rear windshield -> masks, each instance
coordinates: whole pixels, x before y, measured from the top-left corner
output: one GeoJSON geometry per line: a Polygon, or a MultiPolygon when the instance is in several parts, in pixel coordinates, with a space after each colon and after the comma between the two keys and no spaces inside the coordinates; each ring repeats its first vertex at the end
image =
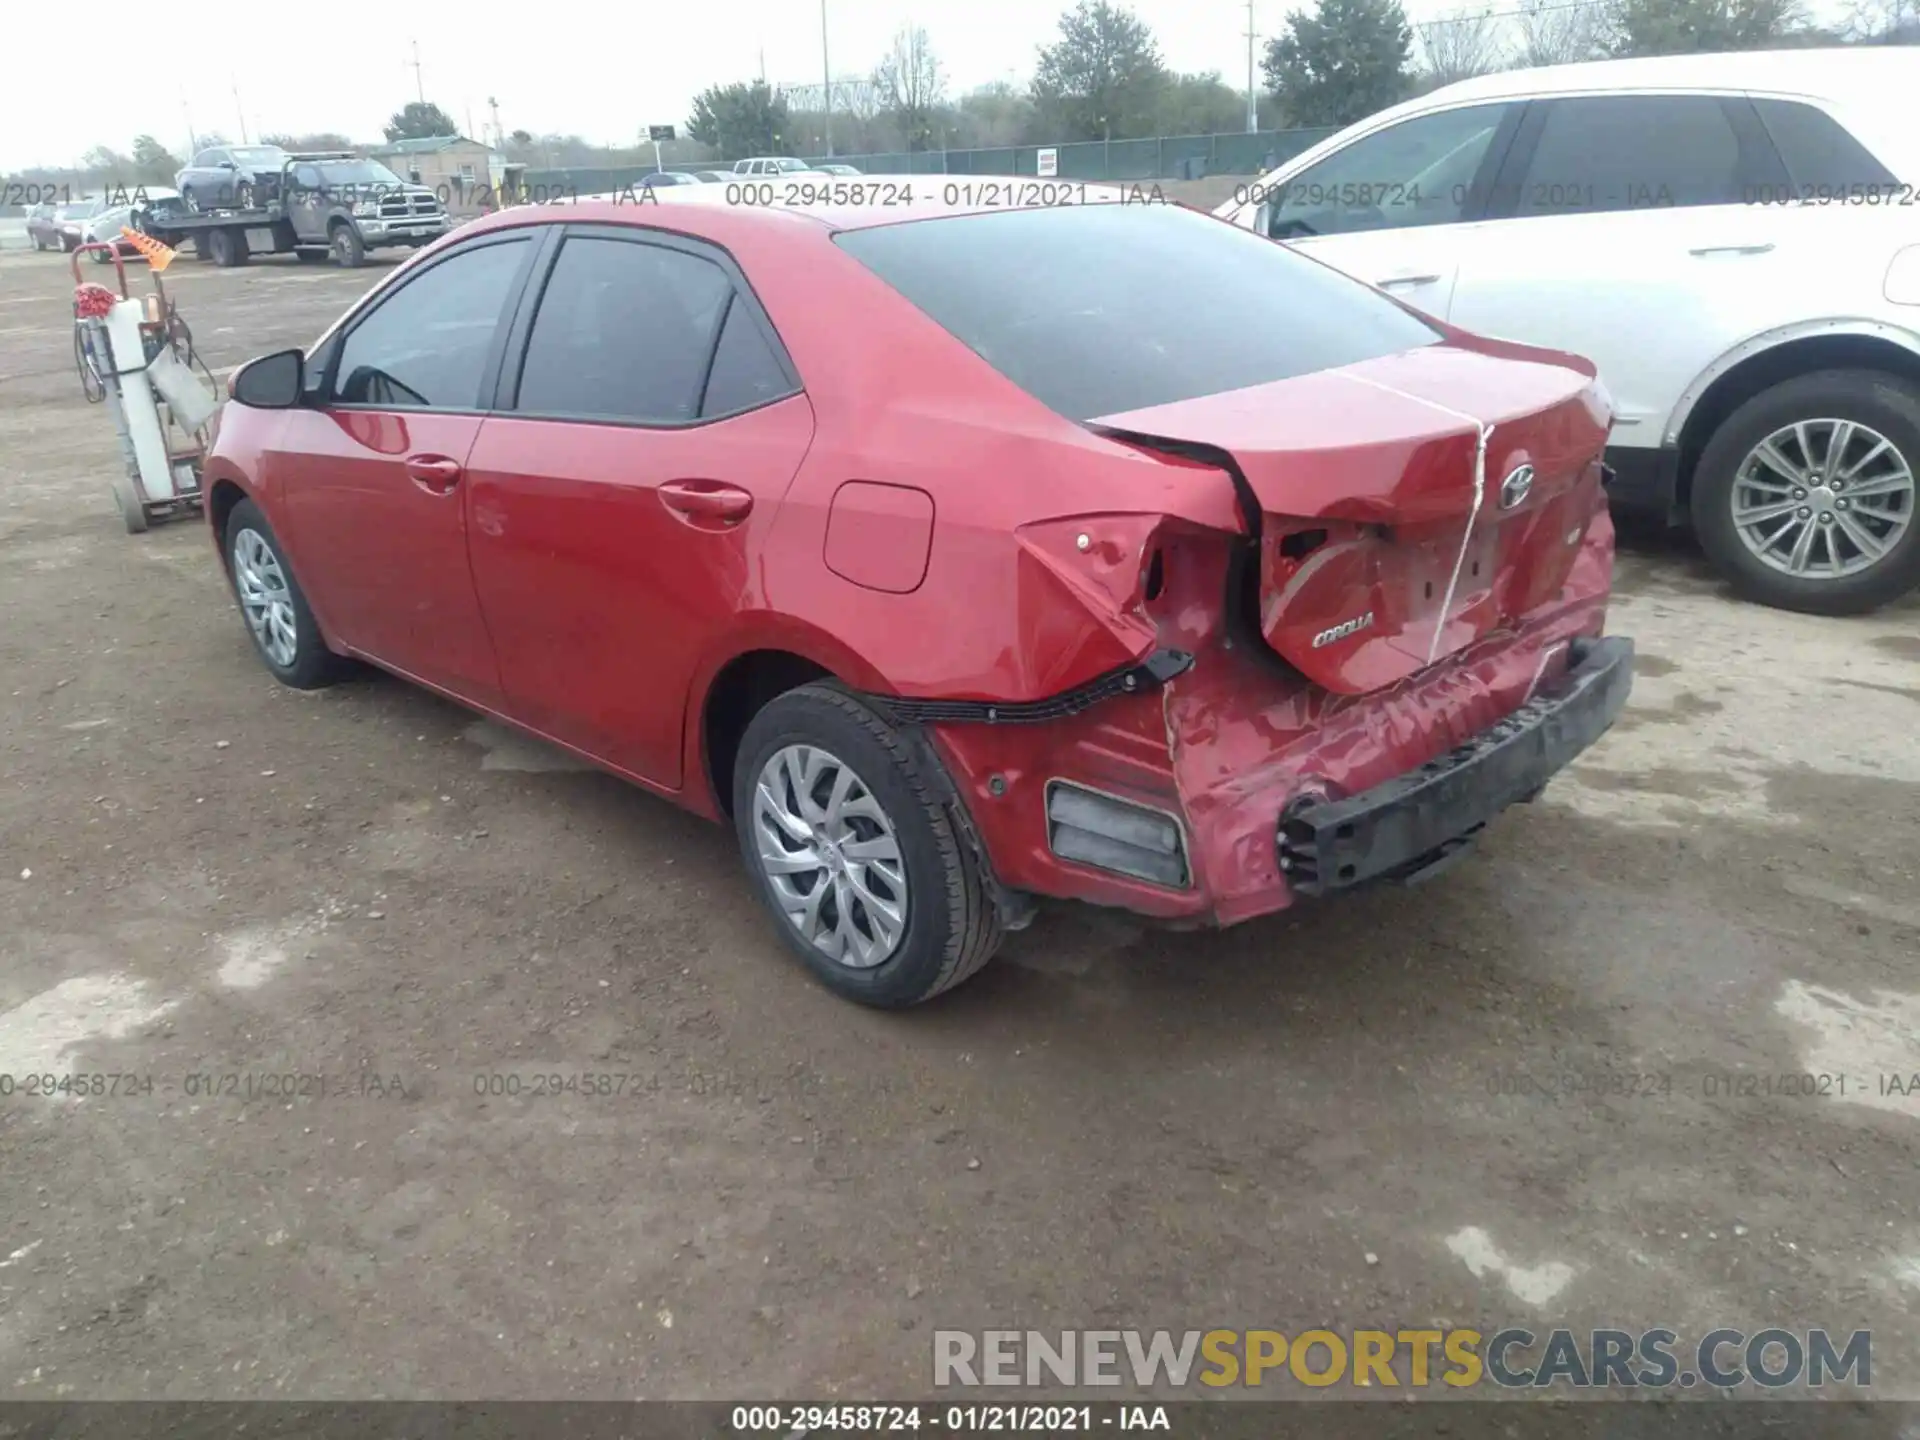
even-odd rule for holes
{"type": "Polygon", "coordinates": [[[840,245],[1015,383],[1065,417],[1082,420],[1270,382],[1435,343],[1440,333],[1376,292],[1275,242],[1182,207],[1157,203],[1076,205],[952,216],[844,231],[836,237],[840,245]]]}

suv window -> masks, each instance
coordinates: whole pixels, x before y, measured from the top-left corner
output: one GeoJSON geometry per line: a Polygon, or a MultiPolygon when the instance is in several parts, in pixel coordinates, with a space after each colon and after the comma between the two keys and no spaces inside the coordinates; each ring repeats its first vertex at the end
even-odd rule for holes
{"type": "Polygon", "coordinates": [[[1646,96],[1569,97],[1546,102],[1544,120],[1513,210],[1516,215],[1565,214],[1735,204],[1741,202],[1747,171],[1740,141],[1723,100],[1712,96],[1646,96]]]}
{"type": "Polygon", "coordinates": [[[1785,166],[1789,180],[1796,191],[1808,191],[1813,198],[1826,198],[1829,192],[1861,187],[1884,190],[1898,185],[1895,177],[1829,114],[1809,104],[1756,98],[1754,105],[1785,166]]]}
{"type": "Polygon", "coordinates": [[[387,408],[475,409],[481,405],[480,387],[497,325],[529,246],[527,237],[519,236],[453,254],[403,284],[358,321],[346,337],[336,369],[336,402],[387,408]]]}
{"type": "Polygon", "coordinates": [[[1273,187],[1268,199],[1268,235],[1284,238],[1455,223],[1471,214],[1470,187],[1512,105],[1489,103],[1417,116],[1367,135],[1273,187]]]}
{"type": "Polygon", "coordinates": [[[1078,421],[1265,383],[1431,344],[1440,332],[1374,290],[1286,247],[1182,206],[1101,204],[966,214],[842,231],[835,241],[1008,378],[1061,415],[1078,421]]]}
{"type": "Polygon", "coordinates": [[[685,424],[697,419],[718,330],[733,289],[721,266],[678,249],[638,241],[574,235],[566,240],[546,284],[529,338],[516,404],[521,412],[667,425],[685,424]]]}

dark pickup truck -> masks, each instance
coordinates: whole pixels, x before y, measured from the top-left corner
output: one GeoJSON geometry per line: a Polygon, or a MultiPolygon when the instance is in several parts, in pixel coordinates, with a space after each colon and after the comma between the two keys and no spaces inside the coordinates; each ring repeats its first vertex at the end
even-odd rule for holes
{"type": "Polygon", "coordinates": [[[143,227],[154,238],[179,249],[191,238],[197,255],[223,266],[244,265],[254,254],[294,252],[301,261],[318,262],[331,257],[339,266],[359,266],[369,251],[394,246],[418,248],[449,232],[454,222],[433,190],[403,181],[381,163],[346,152],[292,154],[286,160],[274,198],[257,208],[208,210],[146,218],[143,227]]]}

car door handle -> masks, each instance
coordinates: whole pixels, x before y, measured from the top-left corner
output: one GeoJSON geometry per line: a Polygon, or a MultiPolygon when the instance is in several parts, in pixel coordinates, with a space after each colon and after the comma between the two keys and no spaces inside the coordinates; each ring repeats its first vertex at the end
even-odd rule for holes
{"type": "Polygon", "coordinates": [[[1753,255],[1762,254],[1772,251],[1776,246],[1771,242],[1764,243],[1723,245],[1694,248],[1689,251],[1691,256],[1700,257],[1723,254],[1738,255],[1753,255]]]}
{"type": "Polygon", "coordinates": [[[450,494],[457,485],[463,472],[459,463],[447,457],[432,455],[417,455],[408,458],[404,463],[408,474],[422,489],[437,495],[450,494]]]}
{"type": "Polygon", "coordinates": [[[753,506],[753,495],[740,488],[709,480],[682,480],[664,483],[658,489],[663,504],[672,511],[691,518],[736,521],[745,517],[753,506]]]}
{"type": "Polygon", "coordinates": [[[1438,273],[1432,274],[1404,274],[1385,277],[1375,282],[1377,288],[1389,290],[1398,287],[1405,287],[1409,288],[1438,282],[1442,277],[1438,273]]]}

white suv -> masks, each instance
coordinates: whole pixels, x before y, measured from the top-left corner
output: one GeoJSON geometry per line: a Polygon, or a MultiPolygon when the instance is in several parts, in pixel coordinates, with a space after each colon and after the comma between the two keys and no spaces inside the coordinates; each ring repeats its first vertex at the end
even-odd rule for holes
{"type": "Polygon", "coordinates": [[[733,174],[740,175],[768,176],[805,173],[810,169],[805,161],[792,157],[753,157],[736,161],[733,167],[733,174]]]}
{"type": "Polygon", "coordinates": [[[1570,350],[1592,358],[1615,401],[1613,505],[1691,521],[1705,551],[1742,594],[1775,606],[1826,614],[1863,612],[1920,585],[1920,122],[1920,48],[1873,47],[1607,61],[1489,75],[1453,85],[1353,124],[1242,190],[1216,214],[1285,242],[1463,329],[1570,350]]]}

